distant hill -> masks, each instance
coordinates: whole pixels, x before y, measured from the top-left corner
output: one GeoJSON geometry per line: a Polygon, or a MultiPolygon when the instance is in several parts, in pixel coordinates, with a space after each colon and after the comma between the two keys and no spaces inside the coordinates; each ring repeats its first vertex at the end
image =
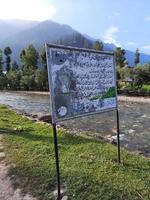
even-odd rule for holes
{"type": "MultiPolygon", "coordinates": [[[[40,49],[45,46],[44,45],[45,42],[50,43],[57,43],[72,46],[81,47],[92,48],[95,39],[85,34],[85,35],[82,34],[67,25],[61,24],[48,20],[41,22],[36,21],[14,20],[0,20],[0,48],[4,49],[6,46],[10,46],[13,52],[12,58],[18,60],[21,50],[25,48],[30,44],[33,44],[36,48],[40,49]]],[[[129,61],[129,64],[132,65],[134,64],[134,52],[133,52],[126,50],[126,57],[129,61]]],[[[150,61],[150,55],[140,53],[140,58],[141,64],[146,63],[150,61]]],[[[110,51],[114,51],[116,47],[114,44],[110,44],[104,43],[104,50],[110,51]]]]}
{"type": "Polygon", "coordinates": [[[38,21],[34,21],[18,20],[0,20],[0,44],[4,43],[8,38],[14,36],[12,35],[16,35],[16,34],[21,32],[22,31],[31,27],[33,27],[39,23],[38,21]]]}
{"type": "MultiPolygon", "coordinates": [[[[18,26],[18,25],[22,23],[16,23],[13,22],[12,24],[7,22],[7,26],[8,30],[10,30],[11,34],[9,34],[6,38],[4,34],[1,36],[0,44],[0,48],[4,49],[6,46],[10,46],[12,50],[13,53],[12,58],[17,59],[20,54],[21,50],[25,48],[27,45],[32,44],[37,48],[39,49],[43,47],[46,42],[49,43],[53,43],[51,42],[62,44],[73,46],[83,47],[85,42],[86,44],[87,42],[87,47],[91,48],[93,43],[81,34],[67,25],[60,24],[52,21],[48,21],[40,22],[34,22],[32,26],[30,21],[28,24],[26,21],[25,26],[22,25],[18,26]],[[17,24],[17,28],[16,29],[16,24],[17,24]],[[12,30],[16,30],[16,32],[14,31],[12,30]],[[28,28],[24,28],[27,27],[28,25],[28,28]]],[[[24,20],[23,23],[24,25],[24,20]]]]}

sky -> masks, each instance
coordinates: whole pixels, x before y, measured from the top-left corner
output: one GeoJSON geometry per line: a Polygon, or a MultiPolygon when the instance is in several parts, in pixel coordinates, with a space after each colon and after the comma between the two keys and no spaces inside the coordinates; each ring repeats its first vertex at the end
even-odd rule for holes
{"type": "Polygon", "coordinates": [[[84,34],[87,34],[91,37],[102,40],[108,43],[112,43],[123,48],[135,51],[137,47],[142,52],[150,54],[150,0],[11,0],[0,0],[0,19],[17,19],[36,20],[41,21],[45,20],[50,19],[59,23],[67,24],[71,26],[78,31],[84,34]]]}

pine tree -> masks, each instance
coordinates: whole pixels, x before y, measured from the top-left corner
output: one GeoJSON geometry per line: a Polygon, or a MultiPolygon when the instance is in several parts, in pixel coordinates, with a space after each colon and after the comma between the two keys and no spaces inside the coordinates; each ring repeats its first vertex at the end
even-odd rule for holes
{"type": "Polygon", "coordinates": [[[125,56],[126,52],[123,48],[122,50],[121,47],[117,47],[114,53],[115,53],[115,57],[116,65],[122,68],[123,66],[124,68],[124,61],[126,60],[125,56]]]}
{"type": "Polygon", "coordinates": [[[0,75],[4,74],[3,73],[3,61],[2,50],[0,48],[0,75]]]}
{"type": "Polygon", "coordinates": [[[96,50],[103,51],[104,46],[102,41],[97,41],[99,40],[95,41],[94,46],[93,44],[93,49],[96,50]]]}
{"type": "Polygon", "coordinates": [[[26,49],[21,52],[20,57],[21,61],[23,65],[23,75],[20,82],[23,89],[28,90],[35,90],[36,88],[36,80],[35,82],[36,71],[38,67],[37,66],[38,61],[39,57],[39,55],[37,51],[33,45],[29,45],[26,49]]]}
{"type": "Polygon", "coordinates": [[[134,61],[135,67],[140,61],[140,56],[139,49],[137,48],[135,53],[134,56],[134,61]]]}
{"type": "Polygon", "coordinates": [[[10,54],[11,56],[12,51],[9,46],[4,49],[4,53],[6,57],[6,68],[7,74],[9,72],[10,68],[11,59],[10,54]]]}

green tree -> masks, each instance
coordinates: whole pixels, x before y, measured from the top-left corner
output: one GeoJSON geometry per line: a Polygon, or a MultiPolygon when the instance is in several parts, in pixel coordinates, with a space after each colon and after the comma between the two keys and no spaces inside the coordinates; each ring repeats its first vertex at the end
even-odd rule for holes
{"type": "Polygon", "coordinates": [[[30,70],[30,69],[34,70],[37,69],[37,66],[39,55],[37,51],[33,45],[31,43],[26,49],[21,52],[20,57],[21,61],[26,69],[24,70],[30,70]]]}
{"type": "Polygon", "coordinates": [[[20,70],[11,68],[7,74],[7,79],[8,89],[15,90],[16,90],[20,89],[20,85],[21,75],[21,71],[20,70]]]}
{"type": "Polygon", "coordinates": [[[36,90],[36,80],[35,82],[36,71],[38,67],[37,65],[39,57],[39,55],[37,51],[33,45],[29,45],[26,49],[22,50],[21,55],[20,53],[20,58],[23,65],[23,75],[20,82],[21,86],[22,89],[27,90],[36,90]]]}
{"type": "Polygon", "coordinates": [[[36,75],[36,82],[39,89],[45,91],[46,89],[46,91],[49,89],[48,80],[47,64],[46,53],[44,48],[41,54],[41,59],[42,65],[43,65],[41,70],[37,70],[36,75]],[[41,76],[41,80],[40,82],[40,78],[41,76]]]}
{"type": "Polygon", "coordinates": [[[133,87],[136,89],[138,89],[142,87],[144,83],[143,75],[143,71],[142,66],[137,66],[132,69],[131,70],[131,77],[133,81],[133,87]]]}
{"type": "Polygon", "coordinates": [[[124,61],[126,60],[125,56],[126,52],[123,48],[122,50],[121,47],[117,47],[114,53],[115,53],[115,57],[116,65],[120,67],[120,68],[124,67],[124,61]]]}
{"type": "Polygon", "coordinates": [[[35,74],[32,74],[28,75],[23,75],[21,78],[20,83],[21,89],[26,90],[36,90],[36,89],[35,74]]]}
{"type": "Polygon", "coordinates": [[[6,89],[7,87],[7,78],[5,74],[3,72],[3,53],[1,49],[0,50],[0,90],[6,89]]]}
{"type": "Polygon", "coordinates": [[[43,69],[40,69],[36,70],[35,79],[37,89],[41,91],[47,91],[49,86],[48,87],[48,82],[47,71],[44,67],[43,69]]]}
{"type": "Polygon", "coordinates": [[[5,74],[0,74],[0,90],[3,90],[7,88],[7,78],[5,74]]]}
{"type": "Polygon", "coordinates": [[[41,61],[43,65],[43,66],[47,71],[47,64],[46,53],[45,49],[43,49],[41,55],[41,61]]]}
{"type": "Polygon", "coordinates": [[[102,41],[97,41],[99,40],[95,41],[94,46],[93,44],[93,49],[96,50],[103,51],[104,46],[102,41]]]}
{"type": "Polygon", "coordinates": [[[147,65],[142,66],[142,74],[143,84],[145,84],[149,85],[150,83],[150,62],[149,64],[145,64],[147,65]]]}
{"type": "Polygon", "coordinates": [[[14,71],[19,69],[19,67],[16,61],[14,60],[11,65],[11,70],[14,71]]]}
{"type": "Polygon", "coordinates": [[[4,49],[4,53],[6,57],[6,68],[7,74],[9,72],[10,68],[11,59],[10,55],[12,54],[12,51],[9,46],[4,49]]]}
{"type": "Polygon", "coordinates": [[[3,53],[1,49],[0,50],[0,75],[4,74],[3,73],[3,57],[2,53],[3,53]]]}
{"type": "Polygon", "coordinates": [[[136,49],[136,51],[134,55],[134,61],[135,67],[140,61],[140,56],[139,49],[136,49]]]}
{"type": "MultiPolygon", "coordinates": [[[[23,64],[24,63],[24,59],[25,53],[26,53],[24,49],[23,49],[20,54],[20,60],[22,63],[23,64]]],[[[24,68],[24,65],[22,65],[22,68],[24,68]]]]}

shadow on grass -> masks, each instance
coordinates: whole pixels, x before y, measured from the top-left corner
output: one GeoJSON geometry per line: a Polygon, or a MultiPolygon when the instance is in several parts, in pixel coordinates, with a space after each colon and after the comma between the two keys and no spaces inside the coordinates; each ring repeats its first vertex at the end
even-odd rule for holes
{"type": "MultiPolygon", "coordinates": [[[[53,134],[51,133],[48,135],[42,135],[34,133],[32,133],[36,131],[35,130],[31,128],[26,128],[23,130],[17,131],[19,130],[15,130],[12,128],[0,128],[0,134],[6,134],[19,137],[33,141],[40,141],[46,143],[52,143],[53,141],[53,134]]],[[[69,133],[59,134],[59,130],[58,133],[58,143],[64,145],[74,145],[90,143],[92,142],[97,143],[105,143],[102,141],[98,141],[95,139],[91,140],[91,139],[84,138],[77,136],[69,135],[69,133]]]]}

